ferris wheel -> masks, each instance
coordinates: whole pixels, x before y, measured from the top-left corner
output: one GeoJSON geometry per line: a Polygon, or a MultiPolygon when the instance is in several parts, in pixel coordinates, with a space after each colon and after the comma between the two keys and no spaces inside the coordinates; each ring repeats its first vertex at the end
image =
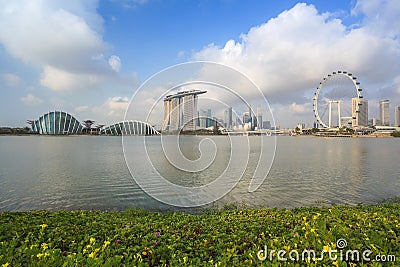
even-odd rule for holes
{"type": "Polygon", "coordinates": [[[360,113],[360,108],[362,105],[362,89],[360,88],[360,84],[354,76],[346,71],[338,71],[327,75],[319,84],[313,98],[313,109],[316,120],[323,128],[339,128],[345,126],[354,126],[353,122],[356,118],[357,114],[360,113]]]}

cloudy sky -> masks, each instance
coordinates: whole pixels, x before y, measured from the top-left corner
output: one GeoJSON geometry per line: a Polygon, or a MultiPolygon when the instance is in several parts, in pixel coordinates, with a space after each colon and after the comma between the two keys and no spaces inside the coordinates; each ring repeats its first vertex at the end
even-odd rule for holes
{"type": "MultiPolygon", "coordinates": [[[[92,119],[105,124],[122,120],[129,101],[142,83],[160,71],[176,64],[197,60],[218,62],[236,69],[251,79],[260,89],[269,102],[277,124],[283,127],[293,127],[300,122],[312,125],[313,117],[311,100],[317,85],[331,71],[344,70],[352,72],[362,84],[365,97],[369,102],[369,117],[378,117],[378,100],[390,98],[392,114],[395,106],[400,104],[400,6],[399,0],[297,1],[254,1],[224,0],[215,1],[111,0],[94,1],[88,0],[54,1],[50,0],[14,1],[0,0],[0,126],[25,126],[26,119],[33,119],[50,110],[66,110],[81,120],[92,119]]],[[[142,102],[150,105],[160,97],[159,87],[136,95],[142,102]]],[[[238,88],[238,93],[245,95],[248,102],[257,101],[258,95],[246,92],[247,88],[238,88]]],[[[223,115],[215,111],[217,117],[223,115]]]]}

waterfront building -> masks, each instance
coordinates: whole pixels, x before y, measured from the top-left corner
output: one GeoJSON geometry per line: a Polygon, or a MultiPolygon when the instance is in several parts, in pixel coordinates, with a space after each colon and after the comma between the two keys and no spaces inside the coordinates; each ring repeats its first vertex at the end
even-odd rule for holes
{"type": "Polygon", "coordinates": [[[263,121],[262,126],[263,129],[269,129],[270,131],[271,127],[271,122],[269,121],[263,121]]]}
{"type": "Polygon", "coordinates": [[[203,129],[207,127],[207,111],[203,110],[200,111],[199,122],[199,127],[203,129]]]}
{"type": "Polygon", "coordinates": [[[389,104],[389,100],[381,100],[380,103],[380,114],[381,126],[390,126],[390,121],[389,104]]]}
{"type": "Polygon", "coordinates": [[[164,99],[164,121],[162,129],[164,131],[189,130],[196,130],[197,124],[198,119],[197,118],[198,110],[197,112],[198,96],[200,94],[206,93],[206,91],[194,90],[190,91],[182,91],[175,94],[166,96],[164,99]]]}
{"type": "Polygon", "coordinates": [[[232,107],[228,107],[224,112],[224,124],[225,128],[231,130],[233,125],[232,120],[232,107]]]}
{"type": "Polygon", "coordinates": [[[84,127],[78,120],[71,115],[65,112],[61,111],[51,111],[41,116],[36,120],[28,120],[28,123],[31,124],[32,132],[34,133],[52,135],[60,135],[77,134],[81,134],[84,127]]]}
{"type": "Polygon", "coordinates": [[[377,126],[381,125],[381,121],[380,120],[376,118],[372,118],[370,121],[370,125],[373,126],[377,126]]]}
{"type": "Polygon", "coordinates": [[[249,112],[247,111],[243,113],[242,117],[242,121],[243,125],[247,123],[251,123],[251,117],[249,112]]]}
{"type": "Polygon", "coordinates": [[[395,125],[396,127],[400,127],[400,106],[396,106],[395,109],[395,125]]]}
{"type": "Polygon", "coordinates": [[[113,135],[158,135],[159,133],[154,127],[149,124],[145,122],[134,120],[130,120],[128,121],[124,121],[104,127],[100,132],[100,134],[113,135]]]}
{"type": "MultiPolygon", "coordinates": [[[[352,125],[354,127],[363,126],[367,126],[368,124],[368,101],[366,100],[361,99],[357,98],[352,98],[352,118],[353,116],[352,125]]],[[[344,127],[346,125],[340,124],[344,127]]]]}
{"type": "Polygon", "coordinates": [[[352,127],[353,121],[354,121],[353,117],[342,117],[340,118],[341,120],[341,127],[352,127]]]}
{"type": "Polygon", "coordinates": [[[207,128],[212,126],[213,125],[212,118],[212,114],[211,109],[208,109],[207,112],[207,117],[206,126],[207,128]]]}
{"type": "Polygon", "coordinates": [[[262,121],[262,107],[257,107],[257,125],[256,125],[258,129],[262,129],[263,128],[262,121]]]}

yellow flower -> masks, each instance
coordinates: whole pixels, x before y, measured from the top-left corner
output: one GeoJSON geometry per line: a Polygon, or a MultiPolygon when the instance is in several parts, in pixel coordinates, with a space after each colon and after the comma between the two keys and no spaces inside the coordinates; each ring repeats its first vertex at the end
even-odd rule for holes
{"type": "Polygon", "coordinates": [[[8,267],[10,265],[8,262],[4,264],[2,264],[2,267],[8,267]]]}
{"type": "Polygon", "coordinates": [[[145,251],[142,252],[143,255],[147,255],[147,252],[145,251]]]}
{"type": "Polygon", "coordinates": [[[44,229],[49,225],[45,224],[42,224],[40,225],[42,229],[44,229]]]}
{"type": "Polygon", "coordinates": [[[95,242],[95,238],[91,237],[90,239],[90,243],[93,244],[95,242]]]}
{"type": "Polygon", "coordinates": [[[110,245],[110,241],[104,241],[104,244],[105,246],[110,245]]]}
{"type": "Polygon", "coordinates": [[[40,258],[44,256],[44,254],[40,253],[36,255],[39,259],[40,258]]]}
{"type": "Polygon", "coordinates": [[[329,250],[329,246],[324,246],[323,249],[323,251],[328,252],[329,250]]]}
{"type": "Polygon", "coordinates": [[[42,243],[41,246],[43,249],[47,249],[48,247],[49,246],[45,243],[42,243]]]}
{"type": "Polygon", "coordinates": [[[90,258],[95,258],[95,253],[93,252],[88,255],[90,258]]]}
{"type": "Polygon", "coordinates": [[[334,261],[332,264],[337,267],[339,266],[338,261],[334,261]]]}

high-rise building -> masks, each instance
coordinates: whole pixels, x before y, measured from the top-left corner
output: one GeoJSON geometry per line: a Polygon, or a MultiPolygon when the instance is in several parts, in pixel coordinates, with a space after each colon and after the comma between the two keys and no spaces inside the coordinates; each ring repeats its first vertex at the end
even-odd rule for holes
{"type": "Polygon", "coordinates": [[[263,128],[262,125],[262,107],[257,107],[257,127],[258,129],[262,129],[263,128]]]}
{"type": "MultiPolygon", "coordinates": [[[[367,126],[368,124],[368,101],[363,99],[356,98],[352,98],[352,118],[353,116],[352,125],[353,127],[362,126],[367,126]]],[[[342,127],[345,126],[349,126],[347,125],[342,125],[342,127]]]]}
{"type": "Polygon", "coordinates": [[[381,100],[380,103],[380,115],[381,125],[384,126],[390,126],[390,122],[389,105],[389,100],[381,100]]]}
{"type": "Polygon", "coordinates": [[[200,128],[206,128],[207,126],[207,111],[203,110],[201,110],[200,113],[199,124],[200,128]]]}
{"type": "MultiPolygon", "coordinates": [[[[346,117],[344,116],[340,118],[341,120],[341,127],[347,127],[351,128],[352,127],[354,122],[352,121],[354,121],[353,117],[346,117]]],[[[318,128],[317,126],[316,128],[318,128]]]]}
{"type": "Polygon", "coordinates": [[[197,111],[198,95],[201,94],[206,93],[206,91],[194,90],[189,91],[185,91],[179,92],[173,95],[169,95],[164,98],[164,122],[162,127],[163,131],[174,131],[182,129],[185,130],[196,130],[197,122],[197,111]]]}
{"type": "Polygon", "coordinates": [[[261,124],[263,124],[262,128],[265,129],[271,129],[271,122],[269,121],[263,121],[263,123],[261,124]]]}
{"type": "Polygon", "coordinates": [[[224,112],[224,122],[225,128],[229,130],[232,129],[232,107],[228,107],[224,112]]]}
{"type": "Polygon", "coordinates": [[[211,109],[208,109],[207,112],[207,119],[206,126],[207,128],[213,126],[212,118],[212,114],[211,109]]]}
{"type": "Polygon", "coordinates": [[[250,113],[246,111],[246,112],[243,113],[242,118],[242,122],[243,124],[250,123],[251,123],[251,118],[250,113]]]}
{"type": "Polygon", "coordinates": [[[400,127],[400,106],[396,106],[395,109],[395,125],[396,127],[400,127]]]}

